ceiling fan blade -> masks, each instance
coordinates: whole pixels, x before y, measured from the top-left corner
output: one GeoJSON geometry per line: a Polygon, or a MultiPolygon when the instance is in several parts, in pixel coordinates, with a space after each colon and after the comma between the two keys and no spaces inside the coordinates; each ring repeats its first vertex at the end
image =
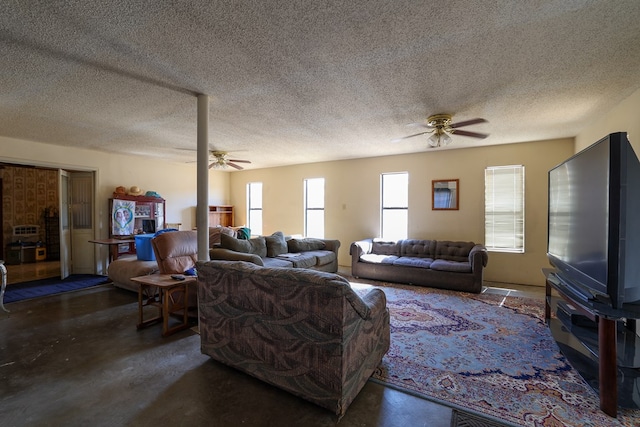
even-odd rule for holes
{"type": "Polygon", "coordinates": [[[422,135],[432,133],[432,131],[425,131],[427,132],[422,132],[420,133],[407,136],[394,139],[390,142],[396,143],[394,142],[399,142],[405,139],[406,139],[422,135]]]}
{"type": "Polygon", "coordinates": [[[210,169],[214,167],[216,163],[215,162],[210,164],[209,163],[208,169],[210,169]]]}
{"type": "Polygon", "coordinates": [[[415,123],[411,123],[407,124],[407,126],[414,127],[419,127],[432,129],[433,127],[432,125],[428,123],[423,123],[417,122],[415,123]]]}
{"type": "Polygon", "coordinates": [[[455,123],[453,123],[449,126],[452,128],[457,128],[470,125],[487,122],[487,120],[482,118],[475,118],[477,119],[473,119],[461,122],[455,123]]]}
{"type": "Polygon", "coordinates": [[[252,162],[247,160],[231,159],[226,160],[229,162],[244,163],[250,163],[252,162]]]}
{"type": "Polygon", "coordinates": [[[488,137],[490,135],[481,133],[467,131],[455,129],[456,130],[452,130],[453,135],[458,135],[471,137],[483,139],[488,137]]]}
{"type": "Polygon", "coordinates": [[[232,167],[238,170],[243,170],[244,168],[240,166],[230,162],[231,161],[227,161],[227,165],[232,167]]]}

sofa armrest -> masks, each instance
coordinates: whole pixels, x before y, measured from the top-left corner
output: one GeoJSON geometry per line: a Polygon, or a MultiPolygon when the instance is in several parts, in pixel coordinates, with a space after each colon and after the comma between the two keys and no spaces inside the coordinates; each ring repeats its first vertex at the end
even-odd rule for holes
{"type": "Polygon", "coordinates": [[[487,250],[485,246],[480,244],[476,244],[471,250],[469,254],[469,262],[471,263],[472,269],[474,272],[476,268],[486,267],[488,262],[488,254],[487,250]]]}
{"type": "Polygon", "coordinates": [[[386,296],[382,290],[376,288],[371,290],[366,294],[361,297],[353,291],[347,294],[346,297],[350,304],[362,319],[367,320],[374,318],[386,309],[386,296]]]}
{"type": "Polygon", "coordinates": [[[258,255],[245,253],[241,252],[237,252],[229,249],[221,248],[211,248],[209,251],[210,259],[213,260],[238,261],[246,261],[260,266],[264,266],[264,262],[258,255]]]}
{"type": "Polygon", "coordinates": [[[325,250],[327,250],[331,251],[335,253],[337,259],[339,248],[341,244],[340,240],[334,239],[321,239],[325,244],[325,250]]]}
{"type": "Polygon", "coordinates": [[[382,313],[387,309],[386,304],[386,296],[382,290],[377,288],[372,290],[362,297],[362,299],[368,307],[369,311],[368,316],[364,319],[369,319],[378,317],[382,313]]]}
{"type": "Polygon", "coordinates": [[[357,260],[361,255],[371,253],[373,245],[373,239],[369,238],[358,241],[353,242],[350,247],[350,254],[353,258],[357,260]]]}

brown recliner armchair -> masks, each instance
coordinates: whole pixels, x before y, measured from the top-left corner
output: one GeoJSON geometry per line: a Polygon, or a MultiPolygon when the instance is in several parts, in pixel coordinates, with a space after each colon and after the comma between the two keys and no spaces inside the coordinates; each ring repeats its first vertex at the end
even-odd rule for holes
{"type": "Polygon", "coordinates": [[[164,274],[182,274],[187,270],[195,266],[197,259],[197,231],[172,231],[163,233],[151,239],[151,243],[159,269],[159,273],[164,274]]]}
{"type": "MultiPolygon", "coordinates": [[[[160,274],[183,274],[189,269],[194,268],[198,257],[197,232],[191,230],[187,231],[173,231],[162,233],[150,240],[153,249],[160,274]]],[[[197,309],[197,285],[189,286],[189,307],[193,309],[197,309]]],[[[197,311],[190,309],[190,315],[197,316],[197,311]]]]}

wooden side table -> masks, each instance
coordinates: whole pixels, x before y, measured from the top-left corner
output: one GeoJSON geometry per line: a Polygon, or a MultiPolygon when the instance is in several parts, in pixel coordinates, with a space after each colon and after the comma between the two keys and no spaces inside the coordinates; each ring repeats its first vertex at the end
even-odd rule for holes
{"type": "Polygon", "coordinates": [[[188,286],[196,282],[196,276],[185,276],[185,280],[178,280],[171,278],[171,274],[149,274],[151,275],[140,276],[130,279],[139,284],[138,299],[139,318],[138,320],[137,329],[141,329],[158,322],[162,321],[162,335],[167,336],[189,327],[188,318],[188,286]],[[158,315],[145,320],[143,311],[144,307],[152,305],[158,308],[158,315]],[[173,314],[178,314],[182,309],[182,320],[180,324],[169,327],[169,317],[173,314]],[[176,294],[182,294],[181,302],[176,294]]]}

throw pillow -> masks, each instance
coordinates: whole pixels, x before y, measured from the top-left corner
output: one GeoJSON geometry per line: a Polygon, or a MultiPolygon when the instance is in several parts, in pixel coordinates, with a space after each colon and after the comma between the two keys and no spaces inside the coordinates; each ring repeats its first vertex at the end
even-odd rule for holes
{"type": "Polygon", "coordinates": [[[212,247],[216,245],[221,243],[221,235],[223,234],[234,237],[236,236],[235,230],[229,227],[219,226],[214,227],[209,227],[209,246],[212,247]]]}
{"type": "Polygon", "coordinates": [[[267,249],[266,242],[264,237],[260,236],[261,237],[253,238],[248,240],[251,248],[250,253],[260,256],[261,258],[265,258],[267,255],[267,249]]]}
{"type": "Polygon", "coordinates": [[[236,238],[241,239],[247,240],[250,239],[251,231],[249,228],[245,227],[242,227],[237,230],[236,238]]]}
{"type": "Polygon", "coordinates": [[[301,239],[291,239],[287,241],[288,248],[289,252],[301,252],[315,250],[321,250],[325,248],[325,242],[319,239],[309,238],[305,238],[301,239]]]}
{"type": "Polygon", "coordinates": [[[284,235],[281,231],[277,231],[270,236],[265,236],[266,245],[267,249],[267,257],[277,257],[277,256],[288,252],[288,247],[284,235]]]}
{"type": "Polygon", "coordinates": [[[220,243],[222,248],[228,249],[237,252],[247,253],[251,253],[251,243],[247,240],[241,240],[231,236],[224,234],[220,234],[220,243]]]}

